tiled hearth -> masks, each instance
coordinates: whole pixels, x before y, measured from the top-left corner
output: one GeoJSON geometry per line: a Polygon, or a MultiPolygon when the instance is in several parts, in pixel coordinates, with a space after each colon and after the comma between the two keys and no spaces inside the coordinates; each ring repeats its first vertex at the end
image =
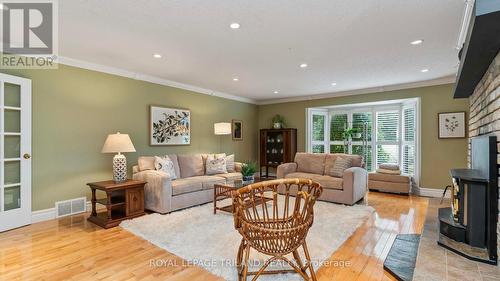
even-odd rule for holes
{"type": "Polygon", "coordinates": [[[437,245],[437,236],[439,232],[438,227],[438,208],[451,205],[449,200],[445,200],[443,204],[439,204],[440,199],[434,198],[429,200],[429,204],[426,216],[426,220],[420,243],[416,266],[413,280],[417,281],[438,280],[482,280],[486,281],[492,280],[496,280],[500,281],[500,267],[472,261],[460,256],[437,245]]]}

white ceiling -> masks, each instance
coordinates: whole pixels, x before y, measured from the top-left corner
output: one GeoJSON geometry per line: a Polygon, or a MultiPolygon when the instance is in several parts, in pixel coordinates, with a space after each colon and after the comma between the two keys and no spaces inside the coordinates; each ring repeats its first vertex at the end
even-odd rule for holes
{"type": "Polygon", "coordinates": [[[463,0],[288,0],[175,0],[149,1],[127,0],[59,0],[59,52],[61,56],[139,73],[258,101],[280,98],[291,98],[429,80],[456,74],[458,64],[456,44],[463,12],[463,0]],[[235,31],[228,26],[233,22],[240,22],[241,28],[235,31]],[[425,39],[423,44],[416,46],[408,44],[415,39],[425,39]],[[152,53],[161,53],[162,59],[153,58],[152,53]],[[305,61],[309,66],[303,69],[298,66],[305,61]],[[419,70],[429,68],[425,74],[419,70]],[[330,86],[335,81],[338,86],[330,86]],[[235,76],[240,80],[233,82],[235,76]]]}

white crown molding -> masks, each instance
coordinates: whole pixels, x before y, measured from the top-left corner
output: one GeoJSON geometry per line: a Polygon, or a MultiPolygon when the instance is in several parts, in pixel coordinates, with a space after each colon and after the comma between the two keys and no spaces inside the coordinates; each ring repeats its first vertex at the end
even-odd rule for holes
{"type": "Polygon", "coordinates": [[[66,65],[105,73],[129,78],[161,85],[178,88],[202,94],[248,103],[253,104],[257,104],[256,100],[238,96],[203,88],[192,85],[177,82],[141,73],[138,73],[122,69],[93,63],[66,57],[58,57],[58,63],[66,65]]]}
{"type": "Polygon", "coordinates": [[[177,82],[146,74],[134,72],[118,68],[84,61],[63,56],[58,58],[58,62],[61,64],[99,72],[120,76],[161,85],[178,88],[202,94],[253,104],[261,105],[301,101],[337,97],[365,94],[405,89],[446,84],[454,83],[456,78],[455,75],[429,80],[399,84],[375,87],[337,92],[322,94],[307,96],[302,96],[286,98],[257,100],[216,91],[192,85],[177,82]]]}
{"type": "Polygon", "coordinates": [[[261,100],[257,101],[257,105],[262,105],[271,104],[293,102],[311,100],[346,96],[366,94],[398,90],[414,88],[447,84],[454,83],[456,79],[455,75],[429,80],[414,82],[391,85],[352,90],[337,92],[307,96],[303,96],[287,98],[273,99],[265,100],[261,100]]]}

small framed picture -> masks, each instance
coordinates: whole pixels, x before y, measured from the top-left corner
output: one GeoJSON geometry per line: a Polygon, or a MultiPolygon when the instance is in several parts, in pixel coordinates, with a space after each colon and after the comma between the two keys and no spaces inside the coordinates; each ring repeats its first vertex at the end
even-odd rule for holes
{"type": "Polygon", "coordinates": [[[160,106],[150,105],[150,146],[175,145],[190,145],[190,139],[191,115],[188,109],[171,108],[160,106]]]}
{"type": "Polygon", "coordinates": [[[235,140],[243,140],[242,131],[242,121],[240,120],[232,120],[232,139],[235,140]]]}
{"type": "Polygon", "coordinates": [[[438,131],[439,129],[438,135],[439,139],[462,138],[466,138],[466,112],[445,112],[443,113],[438,113],[438,131]]]}

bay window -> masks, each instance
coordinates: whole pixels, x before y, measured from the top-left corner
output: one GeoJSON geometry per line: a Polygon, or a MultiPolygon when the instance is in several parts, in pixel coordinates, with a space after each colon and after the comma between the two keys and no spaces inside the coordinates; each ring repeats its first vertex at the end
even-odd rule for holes
{"type": "Polygon", "coordinates": [[[367,171],[375,171],[380,163],[390,163],[399,164],[403,173],[414,176],[417,181],[417,168],[418,134],[417,119],[418,99],[402,100],[349,105],[345,106],[336,106],[308,109],[307,134],[306,142],[308,151],[315,153],[344,153],[355,154],[364,156],[367,171]]]}

